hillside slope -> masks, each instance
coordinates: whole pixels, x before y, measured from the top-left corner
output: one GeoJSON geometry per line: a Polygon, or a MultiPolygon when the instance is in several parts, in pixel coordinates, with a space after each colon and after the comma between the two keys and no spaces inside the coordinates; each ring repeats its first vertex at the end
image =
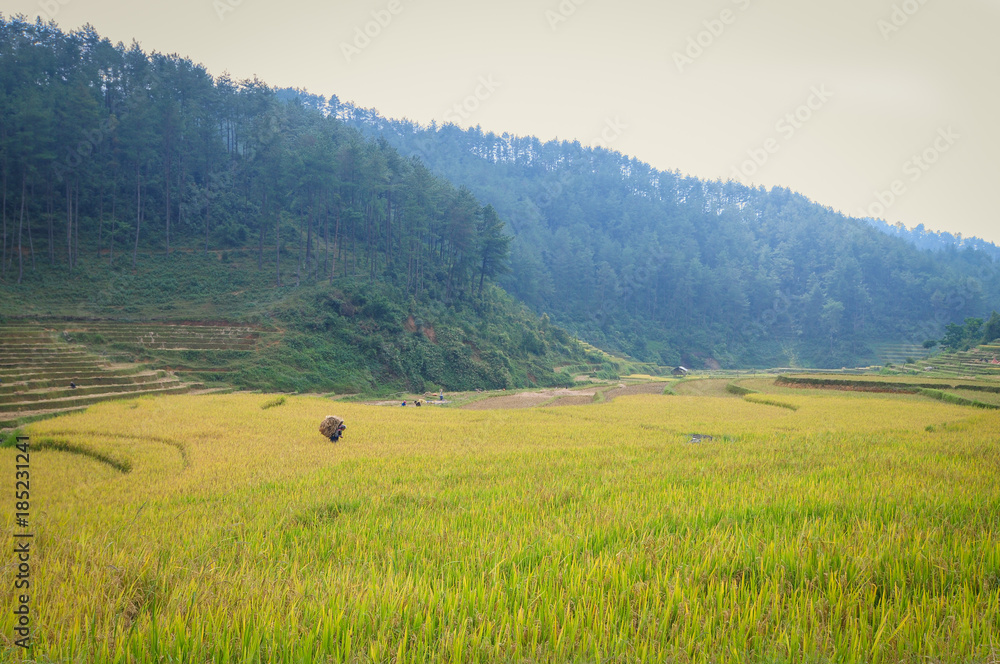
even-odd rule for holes
{"type": "Polygon", "coordinates": [[[128,269],[128,257],[112,267],[89,258],[80,262],[80,278],[67,283],[58,267],[38,265],[21,284],[3,284],[4,299],[0,303],[0,322],[15,324],[40,320],[58,328],[73,327],[75,341],[108,358],[143,362],[154,369],[179,370],[191,378],[248,389],[350,393],[382,393],[436,389],[463,390],[571,384],[571,376],[554,370],[555,366],[603,361],[558,328],[532,314],[497,287],[488,287],[477,301],[446,304],[432,298],[413,299],[391,285],[350,279],[278,287],[254,268],[253,258],[235,251],[223,261],[218,254],[186,256],[142,255],[138,271],[128,269]],[[115,330],[139,330],[143,335],[162,328],[161,322],[218,321],[255,326],[263,335],[253,350],[169,349],[128,338],[115,330]]]}
{"type": "MultiPolygon", "coordinates": [[[[253,324],[280,331],[273,342],[249,354],[238,350],[209,362],[195,348],[180,352],[179,364],[200,367],[203,378],[251,388],[351,392],[425,388],[425,384],[456,389],[563,384],[571,379],[552,370],[556,364],[579,364],[587,353],[578,343],[496,287],[496,278],[508,268],[510,239],[496,210],[431,174],[419,161],[406,159],[383,141],[369,140],[340,121],[298,103],[285,103],[262,82],[214,78],[190,60],[111,43],[87,28],[65,34],[54,25],[0,17],[0,199],[2,203],[2,248],[0,252],[0,315],[13,319],[109,320],[122,322],[207,321],[253,324]]],[[[124,348],[97,340],[98,334],[88,338],[95,349],[161,365],[173,364],[146,347],[124,348]]]]}
{"type": "Polygon", "coordinates": [[[933,252],[875,230],[868,221],[848,218],[785,189],[754,189],[732,182],[710,182],[658,170],[638,160],[604,149],[524,137],[385,119],[376,112],[331,100],[324,109],[373,136],[383,137],[405,154],[418,156],[435,172],[496,208],[514,231],[511,275],[501,283],[514,294],[588,341],[667,364],[853,366],[878,362],[878,345],[885,342],[916,344],[938,336],[946,323],[986,313],[1000,305],[1000,272],[991,252],[975,244],[933,252]]]}

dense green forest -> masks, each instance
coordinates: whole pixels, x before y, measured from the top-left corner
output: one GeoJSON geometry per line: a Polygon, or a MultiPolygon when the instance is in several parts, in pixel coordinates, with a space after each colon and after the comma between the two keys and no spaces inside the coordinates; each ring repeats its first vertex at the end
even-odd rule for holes
{"type": "MultiPolygon", "coordinates": [[[[178,297],[213,286],[198,306],[244,290],[217,281],[252,280],[257,306],[283,311],[303,333],[341,339],[337,357],[380,334],[392,350],[365,350],[364,380],[415,383],[432,374],[398,326],[409,316],[451,328],[452,351],[472,358],[467,378],[449,377],[446,386],[562,381],[550,367],[578,351],[556,325],[588,341],[648,362],[694,366],[856,365],[877,362],[872,344],[883,340],[918,344],[941,337],[946,325],[1000,309],[1000,272],[990,252],[977,244],[927,251],[778,187],[769,191],[661,171],[614,151],[567,143],[386,120],[376,112],[298,91],[209,75],[204,68],[178,55],[147,54],[137,45],[112,44],[88,27],[66,34],[52,24],[0,17],[0,182],[3,220],[0,283],[8,295],[0,313],[62,313],[70,300],[77,315],[180,317],[178,297]],[[297,288],[296,303],[312,312],[294,317],[282,303],[297,288]],[[365,322],[343,320],[343,312],[374,311],[365,322]],[[195,255],[228,261],[209,270],[195,255]],[[385,298],[388,309],[370,304],[369,291],[385,298]],[[534,317],[517,307],[506,292],[533,309],[534,317]],[[405,355],[406,369],[385,359],[405,355]]],[[[260,314],[250,305],[230,311],[239,317],[260,314]]]]}
{"type": "Polygon", "coordinates": [[[2,231],[0,315],[205,319],[225,315],[289,328],[283,352],[270,357],[274,370],[247,373],[245,383],[289,389],[370,389],[388,384],[421,389],[425,380],[451,389],[567,381],[551,372],[554,363],[583,352],[574,341],[516,303],[493,282],[509,265],[510,238],[497,211],[431,173],[417,158],[404,158],[383,140],[371,140],[339,120],[293,100],[288,103],[262,82],[212,78],[203,67],[177,55],[145,54],[138,44],[114,45],[87,27],[67,34],[52,24],[0,17],[0,188],[2,231]],[[433,336],[403,326],[410,316],[437,331],[433,336]]]}
{"type": "Polygon", "coordinates": [[[937,234],[933,252],[874,229],[870,221],[850,219],[786,189],[750,188],[734,182],[709,182],[661,170],[608,149],[583,147],[579,142],[550,142],[448,126],[426,126],[382,118],[376,111],[300,94],[301,100],[396,145],[404,154],[419,156],[434,172],[468,188],[510,220],[514,233],[511,274],[502,281],[507,290],[590,342],[664,364],[782,365],[788,363],[835,367],[877,362],[871,345],[881,340],[916,344],[938,336],[946,324],[973,315],[986,315],[1000,304],[1000,278],[993,245],[979,241],[959,248],[937,234]]]}

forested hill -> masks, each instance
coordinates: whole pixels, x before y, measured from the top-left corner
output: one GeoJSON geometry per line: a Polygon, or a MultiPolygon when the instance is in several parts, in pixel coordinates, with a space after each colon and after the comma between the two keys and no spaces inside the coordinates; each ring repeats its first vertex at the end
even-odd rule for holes
{"type": "Polygon", "coordinates": [[[215,79],[191,60],[109,43],[90,28],[64,34],[55,25],[0,18],[0,182],[3,224],[0,314],[61,312],[69,302],[75,315],[181,317],[194,305],[203,317],[217,315],[227,295],[248,302],[227,312],[248,317],[279,313],[313,345],[292,374],[323,376],[354,361],[364,383],[434,381],[448,388],[551,380],[555,355],[575,352],[565,336],[517,308],[493,282],[592,343],[665,364],[744,366],[795,363],[834,366],[872,362],[872,343],[887,340],[920,343],[953,323],[1000,308],[998,271],[989,254],[971,249],[926,252],[791,193],[683,177],[606,150],[526,138],[384,120],[375,112],[247,80],[215,79]],[[437,326],[436,344],[402,329],[410,318],[437,326]],[[212,257],[225,265],[208,268],[193,256],[212,257]]]}
{"type": "Polygon", "coordinates": [[[0,316],[69,315],[77,317],[215,319],[226,315],[286,329],[284,346],[242,368],[245,385],[283,389],[375,389],[391,385],[421,390],[425,380],[450,389],[566,382],[551,369],[581,349],[568,336],[527,311],[493,283],[508,266],[509,238],[500,215],[468,192],[432,175],[419,160],[403,157],[384,141],[371,140],[339,120],[300,103],[287,103],[262,82],[214,78],[191,60],[109,43],[89,27],[66,34],[52,24],[0,17],[0,197],[2,201],[2,250],[0,254],[0,316]]]}
{"type": "Polygon", "coordinates": [[[977,237],[965,237],[960,232],[957,236],[945,231],[934,231],[926,229],[922,223],[913,228],[907,228],[900,222],[891,225],[882,219],[865,219],[874,227],[884,233],[902,238],[908,241],[918,248],[939,251],[945,251],[953,249],[971,249],[985,253],[990,256],[996,261],[1000,261],[1000,246],[977,237]]]}
{"type": "Polygon", "coordinates": [[[372,134],[382,136],[407,155],[418,155],[430,168],[494,206],[516,232],[512,247],[512,273],[502,282],[508,290],[591,342],[669,364],[773,365],[794,362],[838,367],[875,361],[872,344],[889,341],[918,344],[937,335],[946,324],[969,315],[984,315],[1000,304],[998,269],[989,252],[951,247],[939,252],[922,251],[904,240],[881,233],[864,221],[847,218],[786,189],[751,188],[731,182],[709,182],[660,170],[611,150],[585,147],[576,142],[548,142],[449,126],[424,126],[382,118],[377,112],[331,101],[327,111],[372,134]]]}

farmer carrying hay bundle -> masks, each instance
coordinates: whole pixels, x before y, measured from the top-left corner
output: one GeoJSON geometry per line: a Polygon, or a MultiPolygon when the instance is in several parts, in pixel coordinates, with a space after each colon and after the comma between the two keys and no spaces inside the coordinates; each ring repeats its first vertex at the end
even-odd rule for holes
{"type": "Polygon", "coordinates": [[[320,424],[319,430],[322,435],[329,438],[333,442],[337,442],[340,438],[346,428],[342,418],[335,416],[327,416],[320,424]]]}

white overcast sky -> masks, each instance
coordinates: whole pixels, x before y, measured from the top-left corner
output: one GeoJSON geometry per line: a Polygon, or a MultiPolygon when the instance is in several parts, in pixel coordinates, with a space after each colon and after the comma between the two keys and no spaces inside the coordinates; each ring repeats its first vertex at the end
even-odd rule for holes
{"type": "Polygon", "coordinates": [[[745,183],[787,186],[820,203],[856,216],[867,210],[890,221],[976,236],[1000,243],[1000,220],[993,200],[1000,181],[1000,0],[710,0],[706,1],[590,0],[367,0],[332,2],[301,0],[0,0],[0,13],[51,17],[66,31],[88,23],[114,42],[137,40],[145,49],[188,56],[217,75],[227,71],[236,79],[257,76],[272,86],[301,88],[379,110],[384,116],[425,122],[450,118],[488,130],[593,143],[605,134],[613,148],[662,168],[709,179],[741,178],[745,183]],[[357,33],[367,29],[373,36],[367,44],[357,33]]]}

